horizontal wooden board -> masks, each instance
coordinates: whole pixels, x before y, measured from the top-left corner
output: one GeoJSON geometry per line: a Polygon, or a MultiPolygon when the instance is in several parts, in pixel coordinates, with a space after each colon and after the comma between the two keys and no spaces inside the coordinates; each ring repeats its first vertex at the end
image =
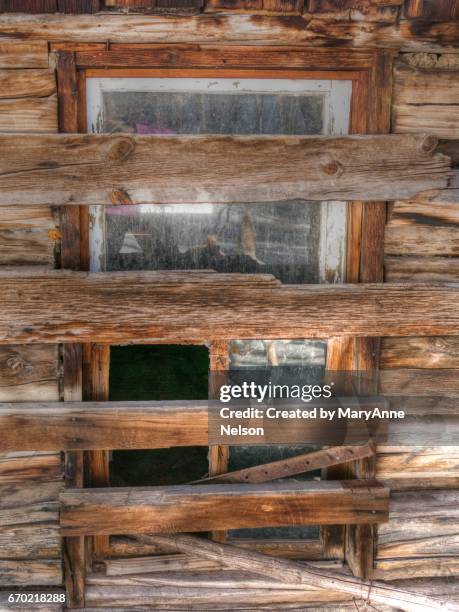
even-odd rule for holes
{"type": "Polygon", "coordinates": [[[381,369],[406,368],[459,368],[459,338],[447,337],[427,337],[423,338],[386,338],[382,339],[380,354],[380,365],[381,369]]]}
{"type": "Polygon", "coordinates": [[[459,396],[459,372],[455,369],[407,369],[403,368],[398,370],[393,369],[383,370],[379,371],[379,392],[385,396],[389,397],[395,395],[420,397],[425,396],[431,396],[437,394],[443,396],[459,396]]]}
{"type": "Polygon", "coordinates": [[[131,449],[160,448],[176,446],[208,446],[208,418],[207,401],[187,401],[169,402],[67,402],[56,405],[52,404],[43,405],[39,403],[0,405],[0,429],[11,429],[11,435],[3,437],[0,441],[0,451],[23,450],[64,450],[131,449]]]}
{"type": "Polygon", "coordinates": [[[57,231],[39,229],[3,230],[0,229],[0,266],[43,266],[55,269],[55,249],[59,235],[57,231]]]}
{"type": "Polygon", "coordinates": [[[397,103],[392,106],[393,114],[392,124],[394,133],[425,133],[426,131],[442,138],[459,139],[459,104],[420,104],[414,105],[397,103]]]}
{"type": "Polygon", "coordinates": [[[26,207],[22,207],[3,207],[0,216],[0,229],[16,230],[31,229],[36,229],[57,230],[58,224],[57,216],[49,206],[26,207]]]}
{"type": "MultiPolygon", "coordinates": [[[[0,36],[0,68],[48,68],[48,45],[45,39],[28,41],[29,40],[3,40],[0,36]]],[[[0,16],[3,20],[4,15],[0,16]]]]}
{"type": "Polygon", "coordinates": [[[59,525],[55,522],[50,523],[7,526],[0,526],[0,559],[10,560],[13,559],[44,559],[59,558],[61,554],[61,539],[59,531],[59,525]]]}
{"type": "Polygon", "coordinates": [[[317,605],[324,602],[336,602],[349,601],[352,596],[316,589],[310,589],[298,588],[297,584],[295,589],[276,589],[275,584],[271,589],[242,587],[210,588],[191,587],[146,586],[107,586],[91,585],[86,588],[86,604],[94,608],[127,609],[134,605],[138,610],[140,605],[147,609],[198,610],[251,610],[267,606],[271,609],[280,609],[285,610],[294,605],[297,610],[299,605],[313,604],[316,611],[317,605]]]}
{"type": "Polygon", "coordinates": [[[47,97],[37,98],[0,99],[0,131],[4,133],[26,133],[30,132],[41,133],[48,133],[57,132],[57,95],[52,95],[47,97]]]}
{"type": "Polygon", "coordinates": [[[32,560],[28,559],[10,560],[0,559],[0,587],[15,586],[22,586],[27,587],[34,585],[42,587],[60,585],[62,582],[62,564],[60,559],[42,559],[32,560]]]}
{"type": "Polygon", "coordinates": [[[381,559],[455,556],[459,555],[459,492],[451,490],[445,491],[413,491],[395,492],[391,493],[389,523],[378,525],[377,558],[381,559]]]}
{"type": "Polygon", "coordinates": [[[61,481],[63,476],[62,464],[62,460],[59,453],[21,452],[17,452],[7,455],[0,455],[0,486],[5,486],[22,484],[25,487],[42,482],[50,482],[61,481]]]}
{"type": "Polygon", "coordinates": [[[337,336],[356,336],[459,335],[458,284],[418,285],[370,284],[348,285],[282,285],[269,275],[218,274],[211,272],[140,272],[88,273],[64,271],[43,271],[33,275],[14,272],[0,272],[3,289],[3,307],[0,316],[0,344],[31,343],[87,342],[116,343],[173,339],[177,341],[204,339],[249,338],[323,338],[337,336]],[[108,317],[106,313],[115,311],[116,317],[108,317]]]}
{"type": "Polygon", "coordinates": [[[321,200],[392,200],[411,197],[421,191],[445,188],[451,174],[449,157],[434,153],[436,141],[428,136],[408,135],[326,137],[234,136],[137,136],[117,134],[60,135],[0,136],[0,146],[4,153],[0,166],[0,205],[130,204],[154,203],[251,202],[281,201],[290,199],[321,200]]]}
{"type": "Polygon", "coordinates": [[[32,346],[10,345],[8,346],[0,347],[0,401],[26,401],[30,400],[39,401],[59,401],[59,372],[58,349],[57,345],[40,345],[32,346]]]}
{"type": "Polygon", "coordinates": [[[456,446],[431,447],[393,448],[378,446],[376,466],[376,477],[390,487],[391,491],[415,489],[428,489],[459,488],[459,452],[456,446]]]}
{"type": "Polygon", "coordinates": [[[374,58],[374,52],[370,50],[351,50],[341,49],[339,54],[328,48],[311,48],[305,53],[303,47],[289,46],[257,46],[227,45],[163,44],[147,46],[131,46],[112,44],[109,50],[103,47],[76,52],[76,62],[78,66],[90,68],[124,68],[128,65],[143,68],[161,67],[166,68],[182,67],[209,68],[253,68],[259,70],[268,69],[301,70],[362,70],[371,68],[374,58]]]}
{"type": "MultiPolygon", "coordinates": [[[[448,257],[434,256],[428,257],[406,256],[387,256],[384,258],[385,280],[388,282],[455,282],[459,279],[459,257],[448,257]]],[[[440,366],[443,367],[451,367],[449,366],[440,366]]]]}
{"type": "Polygon", "coordinates": [[[450,104],[454,105],[459,103],[459,71],[450,70],[424,70],[410,67],[405,64],[398,63],[394,68],[394,96],[393,98],[395,105],[403,105],[407,104],[422,105],[426,104],[431,105],[437,104],[441,105],[450,104]]]}
{"type": "Polygon", "coordinates": [[[375,523],[387,520],[389,490],[379,485],[363,486],[361,481],[348,481],[344,482],[322,481],[323,482],[254,484],[248,485],[189,485],[164,487],[95,489],[87,490],[69,489],[61,493],[61,533],[66,536],[87,535],[99,535],[123,532],[128,533],[161,533],[201,531],[270,526],[286,526],[312,524],[335,524],[343,522],[347,524],[375,523]]]}
{"type": "Polygon", "coordinates": [[[419,223],[411,225],[407,224],[395,225],[389,222],[385,230],[385,238],[384,249],[386,255],[420,255],[428,257],[435,256],[451,256],[455,257],[459,256],[459,236],[457,227],[447,227],[431,225],[427,223],[423,224],[419,223]]]}
{"type": "Polygon", "coordinates": [[[373,47],[402,49],[408,51],[428,51],[449,50],[453,53],[458,47],[459,22],[424,23],[421,28],[416,22],[401,19],[398,24],[374,23],[359,21],[321,19],[317,16],[279,16],[232,14],[204,14],[188,17],[157,15],[145,17],[141,15],[117,15],[100,13],[96,15],[69,16],[65,15],[2,15],[0,21],[0,34],[4,37],[61,42],[67,41],[96,43],[109,41],[117,43],[187,43],[286,44],[300,44],[316,46],[373,47]]]}
{"type": "MultiPolygon", "coordinates": [[[[412,226],[417,224],[424,225],[429,225],[433,227],[459,227],[459,202],[434,201],[430,202],[416,201],[409,201],[395,201],[390,214],[389,225],[394,226],[400,226],[405,225],[412,226]]],[[[455,176],[458,174],[456,170],[455,176]]]]}
{"type": "Polygon", "coordinates": [[[54,73],[47,70],[34,70],[12,69],[10,70],[0,70],[0,99],[7,98],[33,98],[50,96],[56,92],[56,85],[54,73]]]}
{"type": "Polygon", "coordinates": [[[442,577],[448,577],[452,580],[459,575],[459,558],[456,556],[449,556],[445,555],[440,557],[419,558],[383,559],[375,561],[375,568],[373,574],[374,579],[379,580],[394,580],[415,578],[442,577]]]}

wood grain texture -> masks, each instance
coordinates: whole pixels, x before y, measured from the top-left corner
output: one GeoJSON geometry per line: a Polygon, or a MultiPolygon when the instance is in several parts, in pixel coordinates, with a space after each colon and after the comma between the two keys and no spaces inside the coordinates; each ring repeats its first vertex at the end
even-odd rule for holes
{"type": "Polygon", "coordinates": [[[378,538],[377,559],[408,558],[449,557],[457,557],[459,550],[458,507],[458,491],[451,490],[443,491],[414,491],[392,492],[391,497],[389,522],[378,526],[378,538]]]}
{"type": "Polygon", "coordinates": [[[92,273],[44,270],[33,275],[14,271],[0,272],[0,280],[3,286],[3,308],[0,318],[0,343],[7,344],[26,342],[39,343],[74,342],[77,337],[80,342],[116,343],[173,339],[177,341],[196,339],[332,337],[338,332],[344,336],[407,336],[457,335],[459,331],[457,301],[459,287],[454,284],[414,285],[374,284],[344,285],[282,285],[270,275],[219,274],[211,272],[135,272],[92,273]],[[116,318],[106,316],[116,304],[116,318]]]}
{"type": "Polygon", "coordinates": [[[87,535],[119,533],[120,529],[127,533],[162,533],[218,530],[270,526],[286,526],[306,524],[335,524],[342,521],[349,523],[376,523],[387,519],[389,490],[377,484],[369,486],[361,482],[348,481],[342,482],[328,482],[288,483],[245,485],[192,485],[140,488],[73,489],[64,491],[60,497],[61,507],[60,522],[62,535],[87,535]]]}
{"type": "Polygon", "coordinates": [[[265,69],[304,70],[366,70],[372,67],[374,59],[374,50],[346,49],[315,48],[309,48],[307,54],[302,47],[270,45],[259,46],[235,44],[229,45],[203,44],[178,44],[130,45],[114,43],[109,48],[90,48],[76,52],[76,62],[79,67],[93,69],[98,68],[124,68],[128,66],[139,68],[172,68],[176,67],[203,68],[251,68],[259,70],[265,69]]]}
{"type": "Polygon", "coordinates": [[[312,586],[331,591],[351,594],[357,600],[361,598],[372,604],[386,604],[410,612],[418,612],[441,608],[453,610],[459,608],[447,596],[437,600],[421,593],[417,594],[405,590],[407,585],[396,587],[378,582],[361,580],[347,575],[290,561],[277,559],[258,553],[243,551],[231,546],[207,541],[202,538],[184,535],[174,536],[154,535],[156,536],[143,536],[144,540],[159,544],[175,544],[177,551],[197,555],[207,559],[217,559],[231,569],[254,572],[282,582],[299,584],[307,588],[312,586]]]}
{"type": "Polygon", "coordinates": [[[447,577],[453,580],[459,573],[459,561],[457,556],[446,556],[430,558],[415,558],[387,559],[375,560],[374,578],[377,580],[422,579],[430,578],[447,577]]]}
{"type": "Polygon", "coordinates": [[[29,346],[11,345],[0,348],[0,401],[26,401],[32,398],[36,401],[55,401],[59,400],[58,376],[59,368],[57,347],[52,345],[43,345],[29,346]]]}
{"type": "Polygon", "coordinates": [[[394,491],[401,491],[413,489],[453,489],[459,487],[459,455],[457,447],[410,447],[412,448],[378,446],[376,469],[376,476],[394,491]]]}
{"type": "Polygon", "coordinates": [[[57,99],[54,94],[48,97],[38,98],[0,99],[0,130],[4,133],[26,133],[30,132],[41,133],[57,132],[57,99]]]}
{"type": "MultiPolygon", "coordinates": [[[[233,545],[243,549],[253,550],[277,557],[297,559],[323,560],[323,547],[320,540],[282,539],[270,539],[230,538],[229,542],[233,545]]],[[[149,555],[162,555],[175,552],[175,548],[170,546],[159,546],[152,543],[140,542],[139,537],[117,536],[110,536],[110,557],[135,557],[149,555]]]]}
{"type": "Polygon", "coordinates": [[[459,368],[459,338],[436,337],[418,338],[414,338],[386,338],[382,340],[380,362],[381,368],[385,369],[396,368],[421,368],[432,369],[443,368],[448,369],[455,368],[459,368]]]}
{"type": "Polygon", "coordinates": [[[459,71],[451,70],[425,70],[418,68],[414,68],[401,63],[397,63],[394,68],[394,83],[393,100],[395,105],[438,105],[459,104],[459,71]]]}
{"type": "Polygon", "coordinates": [[[50,96],[56,92],[56,84],[53,72],[46,70],[34,70],[12,69],[10,70],[0,70],[0,99],[7,98],[40,98],[50,96]]]}
{"type": "Polygon", "coordinates": [[[321,19],[317,16],[306,16],[288,15],[282,16],[206,13],[189,17],[158,15],[121,15],[100,13],[96,15],[67,16],[61,15],[2,15],[0,21],[0,33],[5,37],[57,42],[71,41],[75,42],[104,43],[108,40],[114,43],[197,43],[274,44],[315,46],[372,47],[401,49],[407,51],[442,51],[457,52],[459,26],[458,22],[418,23],[403,19],[397,24],[329,19],[321,19]]]}
{"type": "Polygon", "coordinates": [[[58,585],[62,583],[62,569],[60,559],[35,559],[37,560],[23,559],[18,560],[12,559],[0,559],[0,583],[2,587],[15,586],[20,586],[27,587],[31,585],[50,586],[58,585]]]}
{"type": "Polygon", "coordinates": [[[34,40],[30,41],[12,40],[1,40],[0,45],[0,68],[16,69],[19,68],[48,68],[48,46],[46,40],[34,40]]]}
{"type": "Polygon", "coordinates": [[[449,158],[434,152],[436,141],[427,136],[370,136],[322,137],[184,136],[180,137],[108,135],[103,134],[59,135],[0,136],[0,145],[5,154],[0,165],[0,205],[20,204],[24,205],[111,204],[114,191],[122,191],[131,203],[228,202],[276,201],[290,199],[392,200],[411,197],[421,191],[445,188],[450,175],[449,158]]]}
{"type": "Polygon", "coordinates": [[[441,138],[459,139],[459,130],[458,126],[459,118],[459,104],[420,104],[416,105],[400,104],[393,105],[393,132],[401,134],[404,133],[423,133],[427,131],[441,138]]]}
{"type": "Polygon", "coordinates": [[[437,256],[425,257],[413,255],[409,256],[386,256],[384,260],[385,274],[385,280],[388,282],[456,282],[459,278],[459,257],[445,257],[437,256]]]}

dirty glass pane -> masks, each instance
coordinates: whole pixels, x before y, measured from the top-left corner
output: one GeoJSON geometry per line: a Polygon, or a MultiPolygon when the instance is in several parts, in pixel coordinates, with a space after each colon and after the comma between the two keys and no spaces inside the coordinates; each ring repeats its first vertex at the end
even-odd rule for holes
{"type": "MultiPolygon", "coordinates": [[[[287,366],[293,370],[297,367],[304,374],[306,368],[308,375],[308,380],[320,382],[325,370],[326,356],[327,347],[326,342],[314,340],[278,340],[274,341],[260,340],[233,340],[230,345],[230,369],[247,369],[273,366],[272,373],[272,383],[282,384],[282,380],[275,380],[277,366],[287,366]]],[[[229,471],[236,470],[283,459],[313,451],[314,447],[302,445],[255,445],[253,446],[231,446],[229,453],[229,471]]],[[[231,537],[240,538],[314,539],[319,537],[321,527],[312,525],[304,526],[231,530],[231,537]]],[[[286,480],[308,480],[320,477],[320,472],[309,472],[286,480]]],[[[280,376],[283,369],[279,367],[280,376]]]]}
{"type": "Polygon", "coordinates": [[[229,205],[197,204],[193,205],[111,207],[106,209],[106,220],[108,232],[106,250],[106,270],[155,269],[213,269],[220,272],[256,272],[271,273],[285,283],[319,283],[320,260],[319,251],[321,205],[294,201],[281,204],[229,205]]]}
{"type": "Polygon", "coordinates": [[[104,131],[115,132],[127,132],[143,134],[250,134],[292,135],[322,133],[323,95],[293,95],[289,93],[250,93],[166,92],[131,92],[105,92],[104,97],[104,131]]]}

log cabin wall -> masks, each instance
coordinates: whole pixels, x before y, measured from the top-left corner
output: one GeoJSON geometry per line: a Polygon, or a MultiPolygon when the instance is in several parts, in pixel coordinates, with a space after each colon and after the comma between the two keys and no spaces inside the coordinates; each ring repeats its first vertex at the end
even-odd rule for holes
{"type": "MultiPolygon", "coordinates": [[[[458,514],[459,460],[457,447],[381,448],[377,460],[376,475],[391,487],[390,522],[379,527],[375,567],[376,578],[390,579],[455,575],[459,573],[458,553],[459,518],[458,514]]],[[[391,282],[459,281],[459,206],[457,202],[440,202],[435,200],[430,202],[400,201],[390,206],[385,234],[385,280],[391,282]]],[[[442,147],[452,154],[455,166],[459,164],[457,144],[454,140],[459,138],[459,56],[452,54],[408,53],[399,55],[395,64],[392,112],[392,132],[397,133],[432,133],[440,139],[442,147]]],[[[431,389],[443,387],[459,378],[459,344],[457,339],[437,336],[424,338],[385,338],[381,346],[381,368],[386,371],[397,370],[401,379],[406,369],[406,384],[413,370],[426,377],[431,370],[431,389]]],[[[452,402],[450,411],[457,411],[457,406],[452,402]]]]}
{"type": "MultiPolygon", "coordinates": [[[[458,2],[409,2],[402,8],[402,0],[333,3],[326,0],[293,1],[259,0],[237,1],[229,0],[183,1],[151,0],[107,0],[103,6],[96,1],[0,0],[0,11],[48,13],[61,12],[90,13],[102,8],[113,11],[202,13],[247,12],[314,15],[316,38],[331,23],[328,41],[340,36],[343,45],[358,46],[354,37],[347,43],[344,37],[360,28],[360,35],[393,46],[398,36],[390,33],[395,25],[413,33],[418,20],[429,19],[444,33],[431,43],[419,27],[420,44],[436,53],[400,53],[395,65],[392,123],[392,132],[432,132],[442,139],[459,139],[459,55],[442,52],[442,44],[453,44],[458,32],[449,34],[443,23],[458,16],[458,2]]],[[[446,593],[449,586],[429,579],[459,574],[457,514],[459,481],[457,448],[379,448],[375,475],[392,488],[390,522],[379,529],[375,559],[375,576],[386,580],[425,577],[425,591],[446,593]]],[[[0,458],[0,509],[0,568],[0,586],[45,585],[62,585],[62,552],[58,532],[57,501],[64,474],[59,453],[13,453],[0,458]]],[[[385,281],[459,281],[458,205],[453,203],[437,209],[435,203],[404,202],[392,205],[386,226],[385,281]]],[[[48,54],[48,41],[44,33],[0,44],[0,131],[18,133],[56,133],[58,122],[53,52],[48,54]]],[[[16,207],[0,211],[0,265],[52,269],[59,266],[60,237],[58,217],[50,207],[16,207]]],[[[58,401],[63,398],[60,353],[57,345],[6,346],[0,349],[0,401],[58,401]]],[[[454,337],[383,339],[381,353],[382,369],[419,368],[424,370],[447,369],[452,379],[459,368],[459,341],[454,337]]],[[[75,39],[99,43],[110,39],[110,27],[105,20],[103,34],[75,30],[75,39]]],[[[119,41],[146,42],[123,27],[115,36],[119,41]]],[[[455,143],[441,143],[459,164],[459,156],[455,143]]],[[[130,544],[120,538],[119,553],[134,554],[130,544]]],[[[413,47],[412,35],[398,46],[413,47]]],[[[301,36],[301,28],[291,28],[292,38],[301,36]]],[[[55,29],[49,40],[59,42],[59,31],[55,29]]],[[[65,36],[71,39],[73,26],[70,22],[65,36]]],[[[285,31],[280,26],[270,43],[285,31]]],[[[101,604],[92,590],[94,606],[101,604]]],[[[356,609],[351,601],[348,609],[356,609]]],[[[113,583],[106,588],[113,592],[113,583]]]]}
{"type": "MultiPolygon", "coordinates": [[[[43,586],[58,586],[62,584],[61,540],[59,536],[58,497],[63,484],[62,454],[54,452],[18,452],[0,455],[0,587],[32,585],[43,586]]],[[[49,64],[48,45],[42,42],[32,43],[0,43],[0,131],[7,133],[51,133],[57,131],[57,103],[55,73],[49,64]]],[[[19,270],[26,268],[30,271],[55,268],[59,249],[59,229],[56,215],[48,205],[28,208],[3,208],[0,217],[0,269],[13,266],[19,270]]],[[[58,345],[3,346],[0,350],[0,402],[37,401],[59,401],[61,372],[58,345]]]]}

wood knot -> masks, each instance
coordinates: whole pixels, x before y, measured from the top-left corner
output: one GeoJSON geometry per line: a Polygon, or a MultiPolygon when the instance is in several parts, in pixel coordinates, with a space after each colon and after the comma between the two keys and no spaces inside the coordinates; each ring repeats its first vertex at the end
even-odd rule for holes
{"type": "Polygon", "coordinates": [[[6,363],[7,367],[15,373],[19,373],[23,371],[28,371],[32,370],[32,366],[24,359],[21,356],[16,354],[11,356],[7,358],[6,363]]]}
{"type": "Polygon", "coordinates": [[[431,153],[437,148],[438,144],[438,139],[436,136],[432,135],[426,135],[422,140],[420,147],[421,151],[425,153],[431,153]]]}
{"type": "Polygon", "coordinates": [[[132,205],[133,203],[129,195],[126,191],[119,189],[121,190],[115,190],[111,192],[110,197],[111,204],[114,206],[127,205],[132,205]]]}
{"type": "Polygon", "coordinates": [[[118,138],[112,143],[108,153],[108,159],[112,161],[123,161],[127,159],[134,151],[136,147],[135,141],[133,139],[126,137],[118,138]]]}
{"type": "Polygon", "coordinates": [[[343,172],[343,166],[336,160],[330,160],[321,164],[321,168],[324,173],[329,176],[333,176],[340,177],[343,172]]]}

